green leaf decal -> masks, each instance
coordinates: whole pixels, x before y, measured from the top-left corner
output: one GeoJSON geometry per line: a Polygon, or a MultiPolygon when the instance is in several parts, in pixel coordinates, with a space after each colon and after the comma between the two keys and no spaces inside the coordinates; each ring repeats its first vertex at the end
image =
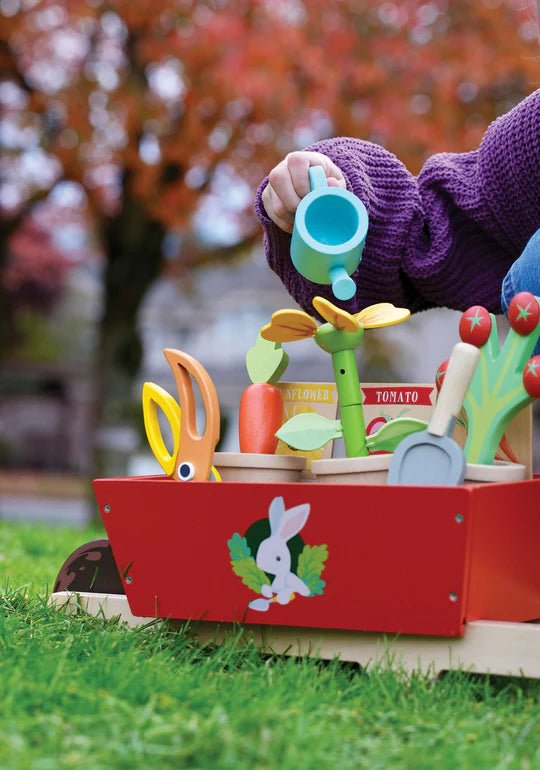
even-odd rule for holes
{"type": "Polygon", "coordinates": [[[289,420],[274,434],[287,445],[297,450],[308,451],[318,449],[331,440],[342,436],[341,420],[330,420],[319,414],[306,412],[296,415],[289,420]]]}
{"type": "Polygon", "coordinates": [[[311,596],[317,595],[321,595],[324,593],[324,589],[326,585],[325,581],[320,579],[315,579],[314,581],[307,584],[311,591],[311,596]]]}
{"type": "Polygon", "coordinates": [[[243,583],[249,588],[255,592],[260,593],[263,584],[269,584],[270,582],[266,574],[259,569],[257,565],[245,538],[241,536],[238,532],[235,532],[227,543],[231,559],[231,565],[234,573],[241,578],[243,583]]]}
{"type": "Polygon", "coordinates": [[[269,341],[262,338],[259,333],[255,345],[248,350],[246,356],[246,367],[250,378],[253,383],[269,383],[274,384],[279,380],[287,368],[289,360],[287,353],[281,348],[281,343],[269,341]]]}
{"type": "Polygon", "coordinates": [[[308,586],[312,595],[319,595],[324,592],[325,582],[320,579],[328,555],[327,544],[315,546],[306,545],[299,556],[297,574],[300,579],[308,586]]]}
{"type": "Polygon", "coordinates": [[[255,592],[260,593],[263,584],[269,584],[270,582],[266,574],[258,568],[253,557],[249,557],[238,560],[231,560],[231,565],[235,574],[241,578],[243,583],[249,588],[255,592]]]}
{"type": "Polygon", "coordinates": [[[235,532],[227,543],[231,558],[233,561],[251,557],[251,551],[247,543],[246,539],[237,532],[235,532]]]}
{"type": "Polygon", "coordinates": [[[367,437],[366,442],[367,447],[370,452],[381,451],[393,452],[404,438],[409,435],[416,432],[422,431],[427,429],[427,423],[421,420],[410,418],[398,418],[385,424],[375,433],[367,437]]]}

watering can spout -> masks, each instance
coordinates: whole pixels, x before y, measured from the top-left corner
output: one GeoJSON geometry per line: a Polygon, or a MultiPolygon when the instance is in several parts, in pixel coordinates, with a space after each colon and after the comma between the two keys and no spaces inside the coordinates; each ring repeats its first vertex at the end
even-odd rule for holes
{"type": "Polygon", "coordinates": [[[356,285],[343,266],[338,265],[329,269],[328,273],[334,296],[341,300],[349,300],[356,294],[356,285]]]}

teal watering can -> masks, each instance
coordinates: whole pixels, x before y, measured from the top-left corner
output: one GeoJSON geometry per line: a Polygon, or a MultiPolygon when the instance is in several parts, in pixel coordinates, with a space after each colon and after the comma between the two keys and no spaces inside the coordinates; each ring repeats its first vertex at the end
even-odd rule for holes
{"type": "Polygon", "coordinates": [[[356,291],[356,285],[350,276],[359,265],[368,229],[368,216],[366,208],[359,198],[347,190],[328,186],[323,166],[313,166],[309,168],[310,191],[301,201],[296,212],[291,243],[291,259],[298,272],[310,281],[320,284],[331,284],[334,296],[341,300],[347,300],[353,297],[356,291]]]}

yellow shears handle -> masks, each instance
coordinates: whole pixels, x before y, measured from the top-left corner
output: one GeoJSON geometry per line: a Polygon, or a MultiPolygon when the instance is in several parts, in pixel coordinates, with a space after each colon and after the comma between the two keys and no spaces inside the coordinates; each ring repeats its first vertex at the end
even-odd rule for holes
{"type": "MultiPolygon", "coordinates": [[[[145,382],[142,391],[142,401],[144,422],[147,438],[153,453],[162,468],[167,475],[175,477],[175,468],[180,446],[181,408],[173,397],[165,390],[155,383],[145,382]],[[173,452],[169,452],[165,444],[159,423],[157,408],[161,408],[170,425],[173,439],[173,452]]],[[[221,481],[220,475],[216,468],[212,465],[210,479],[217,481],[221,481]]]]}
{"type": "Polygon", "coordinates": [[[143,384],[142,399],[144,422],[147,437],[151,448],[159,464],[167,475],[172,476],[174,472],[176,459],[179,451],[180,437],[181,413],[180,407],[173,397],[165,390],[155,383],[147,382],[143,384]],[[169,422],[173,439],[173,450],[170,454],[164,442],[159,423],[157,409],[159,405],[169,422]]]}

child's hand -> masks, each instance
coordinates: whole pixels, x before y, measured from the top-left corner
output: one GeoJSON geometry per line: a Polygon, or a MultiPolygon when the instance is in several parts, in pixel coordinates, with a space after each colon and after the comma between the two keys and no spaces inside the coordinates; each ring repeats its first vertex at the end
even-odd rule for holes
{"type": "Polygon", "coordinates": [[[294,216],[301,199],[310,192],[308,170],[310,166],[322,165],[325,171],[329,186],[346,188],[345,179],[340,169],[325,155],[317,152],[298,151],[288,154],[269,174],[269,181],[262,195],[262,201],[269,218],[277,224],[285,232],[291,233],[293,229],[294,216]]]}

